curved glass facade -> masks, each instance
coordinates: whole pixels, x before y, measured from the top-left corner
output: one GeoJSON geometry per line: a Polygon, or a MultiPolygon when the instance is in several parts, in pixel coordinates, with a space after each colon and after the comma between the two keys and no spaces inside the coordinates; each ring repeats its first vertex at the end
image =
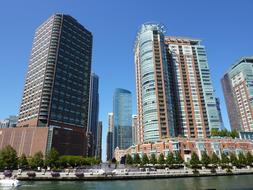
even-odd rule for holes
{"type": "Polygon", "coordinates": [[[114,93],[113,102],[113,111],[114,117],[113,115],[114,122],[113,120],[114,126],[114,141],[113,145],[114,149],[119,146],[119,149],[125,149],[132,145],[132,96],[130,91],[123,89],[117,88],[114,93]]]}
{"type": "Polygon", "coordinates": [[[136,67],[139,71],[135,72],[140,75],[137,76],[137,85],[141,86],[139,89],[140,93],[137,94],[137,103],[142,104],[138,108],[138,113],[142,114],[137,116],[143,119],[139,119],[139,126],[143,126],[143,141],[147,142],[150,141],[156,141],[163,137],[174,136],[173,117],[167,114],[171,112],[171,103],[169,94],[170,92],[168,83],[169,83],[167,63],[164,44],[163,26],[156,24],[143,24],[137,36],[136,47],[136,67]]]}

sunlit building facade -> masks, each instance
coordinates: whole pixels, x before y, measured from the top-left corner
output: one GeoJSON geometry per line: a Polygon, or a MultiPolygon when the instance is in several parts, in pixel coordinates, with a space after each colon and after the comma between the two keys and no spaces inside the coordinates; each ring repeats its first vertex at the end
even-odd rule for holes
{"type": "Polygon", "coordinates": [[[168,67],[166,55],[167,54],[164,39],[164,30],[162,25],[149,23],[142,25],[137,35],[135,46],[135,56],[136,78],[137,106],[137,119],[139,130],[140,128],[139,142],[154,142],[162,138],[176,135],[174,130],[175,126],[173,114],[174,114],[174,110],[171,98],[172,98],[170,81],[168,73],[168,67]]]}
{"type": "Polygon", "coordinates": [[[154,142],[168,137],[183,136],[191,138],[202,138],[209,137],[211,129],[220,129],[221,125],[221,121],[219,115],[216,105],[214,90],[211,79],[205,48],[198,39],[178,37],[164,36],[164,26],[152,23],[148,23],[142,25],[137,35],[135,46],[136,89],[137,99],[137,123],[139,131],[139,142],[154,142]]]}
{"type": "Polygon", "coordinates": [[[225,74],[221,80],[225,99],[231,128],[240,131],[249,132],[253,132],[253,57],[243,57],[233,65],[231,67],[225,74]]]}

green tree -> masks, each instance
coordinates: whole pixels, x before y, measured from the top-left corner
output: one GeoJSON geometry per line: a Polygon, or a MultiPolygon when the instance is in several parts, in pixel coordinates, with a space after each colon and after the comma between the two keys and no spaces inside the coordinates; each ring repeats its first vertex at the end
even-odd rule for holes
{"type": "Polygon", "coordinates": [[[137,154],[134,154],[134,156],[133,163],[136,164],[140,164],[141,162],[141,160],[139,154],[135,153],[137,154]]]}
{"type": "Polygon", "coordinates": [[[24,169],[28,167],[28,163],[27,158],[25,154],[23,154],[18,158],[18,162],[19,168],[23,168],[24,169]]]}
{"type": "Polygon", "coordinates": [[[238,156],[238,164],[241,166],[245,166],[247,163],[247,161],[243,153],[240,152],[238,156]]]}
{"type": "Polygon", "coordinates": [[[171,165],[175,164],[174,156],[172,152],[169,152],[166,158],[166,164],[170,166],[173,166],[171,165]]]}
{"type": "Polygon", "coordinates": [[[230,136],[233,138],[239,138],[239,132],[238,134],[237,130],[233,129],[235,130],[233,130],[230,132],[230,136]]]}
{"type": "Polygon", "coordinates": [[[35,153],[33,157],[28,161],[30,167],[34,169],[38,167],[43,167],[44,163],[43,157],[43,153],[40,151],[36,153],[35,153]]]}
{"type": "Polygon", "coordinates": [[[143,153],[142,160],[142,165],[150,164],[149,163],[149,159],[146,153],[144,155],[143,153]]]}
{"type": "Polygon", "coordinates": [[[152,153],[151,155],[150,162],[150,163],[154,165],[158,162],[157,161],[155,154],[152,153]]]}
{"type": "Polygon", "coordinates": [[[159,165],[163,165],[165,162],[164,156],[161,152],[158,158],[158,163],[159,165]]]}
{"type": "Polygon", "coordinates": [[[58,151],[54,148],[53,148],[47,152],[45,156],[45,165],[51,167],[56,167],[57,165],[57,163],[59,159],[59,155],[58,151]]]}
{"type": "Polygon", "coordinates": [[[175,164],[183,164],[184,162],[184,161],[181,155],[180,151],[177,151],[175,155],[175,164]]]}
{"type": "Polygon", "coordinates": [[[199,158],[197,154],[194,152],[191,154],[190,164],[193,169],[197,169],[199,164],[200,164],[199,158]]]}
{"type": "Polygon", "coordinates": [[[219,136],[219,130],[216,128],[212,128],[211,131],[211,136],[219,136]]]}
{"type": "Polygon", "coordinates": [[[229,158],[228,157],[225,153],[221,153],[221,163],[223,166],[227,166],[228,163],[229,165],[229,158]]]}
{"type": "Polygon", "coordinates": [[[132,165],[133,164],[133,160],[131,156],[132,155],[127,154],[126,157],[126,164],[128,165],[132,165]]]}
{"type": "Polygon", "coordinates": [[[220,131],[219,132],[219,136],[224,137],[230,136],[230,133],[225,129],[220,131]]]}
{"type": "Polygon", "coordinates": [[[201,163],[206,167],[208,167],[208,166],[211,162],[211,160],[209,156],[208,156],[206,152],[203,152],[202,155],[201,163]]]}
{"type": "Polygon", "coordinates": [[[211,159],[211,163],[215,166],[213,167],[217,167],[217,166],[220,162],[220,160],[218,156],[217,156],[215,152],[213,152],[211,159]]]}
{"type": "Polygon", "coordinates": [[[239,162],[235,154],[233,153],[231,153],[230,156],[230,161],[232,165],[238,167],[239,166],[239,162]]]}
{"type": "Polygon", "coordinates": [[[9,169],[13,169],[17,168],[18,163],[18,159],[17,154],[14,148],[13,148],[9,145],[8,145],[2,149],[0,153],[0,161],[2,165],[3,168],[9,169]]]}
{"type": "Polygon", "coordinates": [[[251,166],[253,162],[253,157],[251,153],[249,152],[247,152],[246,157],[247,165],[251,166]]]}

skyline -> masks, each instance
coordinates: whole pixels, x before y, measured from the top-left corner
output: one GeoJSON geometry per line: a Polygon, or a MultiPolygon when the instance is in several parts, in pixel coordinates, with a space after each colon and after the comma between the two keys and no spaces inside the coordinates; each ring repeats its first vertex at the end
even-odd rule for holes
{"type": "MultiPolygon", "coordinates": [[[[241,30],[241,25],[249,23],[253,13],[250,13],[251,1],[243,1],[249,4],[241,4],[229,1],[230,7],[226,11],[226,16],[222,12],[227,8],[224,2],[220,3],[215,15],[210,14],[216,7],[216,3],[212,3],[208,6],[200,1],[194,1],[199,3],[194,4],[184,1],[174,3],[174,7],[181,8],[182,14],[192,7],[198,10],[197,14],[191,11],[192,15],[184,14],[180,17],[174,17],[178,10],[170,9],[165,13],[166,7],[172,7],[173,4],[167,3],[167,6],[159,6],[159,12],[151,12],[153,7],[150,0],[146,5],[132,1],[119,3],[115,1],[109,1],[115,3],[108,5],[104,2],[98,4],[91,2],[87,6],[87,13],[81,8],[86,4],[76,0],[76,4],[63,3],[58,6],[58,1],[41,4],[40,10],[36,9],[37,4],[28,0],[30,11],[19,11],[27,6],[19,2],[15,2],[17,6],[12,9],[15,14],[11,15],[6,22],[4,15],[6,15],[13,2],[8,2],[1,6],[0,18],[6,29],[2,31],[0,48],[3,53],[1,57],[3,62],[2,68],[0,72],[1,89],[5,92],[10,93],[1,93],[0,100],[0,118],[3,119],[9,115],[18,114],[19,107],[21,101],[25,76],[28,64],[34,30],[38,27],[41,22],[51,15],[57,12],[62,12],[70,15],[74,17],[82,24],[94,34],[94,42],[92,64],[92,71],[97,73],[101,79],[101,84],[99,89],[101,106],[100,107],[99,119],[103,121],[104,125],[103,130],[103,159],[105,156],[105,138],[107,130],[107,113],[112,111],[112,107],[113,93],[115,88],[124,88],[130,90],[133,95],[133,114],[136,114],[136,101],[135,84],[134,55],[133,50],[136,34],[141,24],[151,20],[155,20],[164,24],[167,30],[166,35],[173,36],[185,36],[202,39],[202,44],[206,46],[209,66],[210,66],[212,80],[216,91],[215,95],[221,99],[221,109],[225,127],[228,128],[229,124],[223,93],[221,87],[220,80],[223,75],[240,57],[252,54],[252,39],[250,35],[253,31],[253,27],[247,26],[247,30],[241,30]],[[144,12],[138,12],[139,7],[148,10],[144,12]],[[22,35],[15,35],[16,27],[22,35]],[[185,17],[190,21],[183,24],[185,17]],[[129,7],[133,14],[129,15],[129,7]],[[225,28],[221,27],[225,23],[227,24],[225,28]],[[182,6],[181,2],[185,2],[185,6],[182,6]],[[111,14],[110,9],[116,11],[111,14]],[[204,17],[197,17],[202,13],[204,17]],[[190,19],[196,17],[201,20],[190,19]],[[89,15],[96,16],[90,19],[89,15]],[[96,15],[97,11],[101,14],[96,15]],[[32,16],[33,21],[29,20],[32,16]],[[114,35],[115,32],[120,35],[114,35]],[[234,14],[237,10],[238,14],[234,14]],[[114,15],[118,15],[117,19],[114,15]],[[221,29],[216,31],[216,28],[221,29]],[[51,5],[49,9],[48,4],[51,5]],[[237,39],[236,43],[233,42],[237,39]]],[[[160,1],[160,4],[166,1],[160,1]]]]}

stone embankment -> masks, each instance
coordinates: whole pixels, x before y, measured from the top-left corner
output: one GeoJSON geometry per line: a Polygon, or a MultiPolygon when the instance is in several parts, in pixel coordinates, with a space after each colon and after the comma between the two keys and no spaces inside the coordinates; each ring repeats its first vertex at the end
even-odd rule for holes
{"type": "MultiPolygon", "coordinates": [[[[229,172],[225,171],[227,170],[217,169],[214,173],[209,169],[202,169],[197,171],[199,172],[195,172],[190,169],[180,169],[174,170],[162,169],[154,171],[147,170],[143,171],[138,171],[140,170],[133,171],[126,169],[118,169],[111,172],[105,172],[102,170],[97,171],[81,172],[53,172],[47,171],[41,172],[13,171],[12,176],[14,176],[20,180],[78,180],[85,180],[89,181],[94,180],[123,180],[144,179],[148,179],[171,178],[194,177],[214,176],[237,175],[242,175],[253,174],[253,168],[247,168],[243,169],[233,169],[229,172]]],[[[4,174],[0,172],[0,179],[4,178],[4,174]]]]}

